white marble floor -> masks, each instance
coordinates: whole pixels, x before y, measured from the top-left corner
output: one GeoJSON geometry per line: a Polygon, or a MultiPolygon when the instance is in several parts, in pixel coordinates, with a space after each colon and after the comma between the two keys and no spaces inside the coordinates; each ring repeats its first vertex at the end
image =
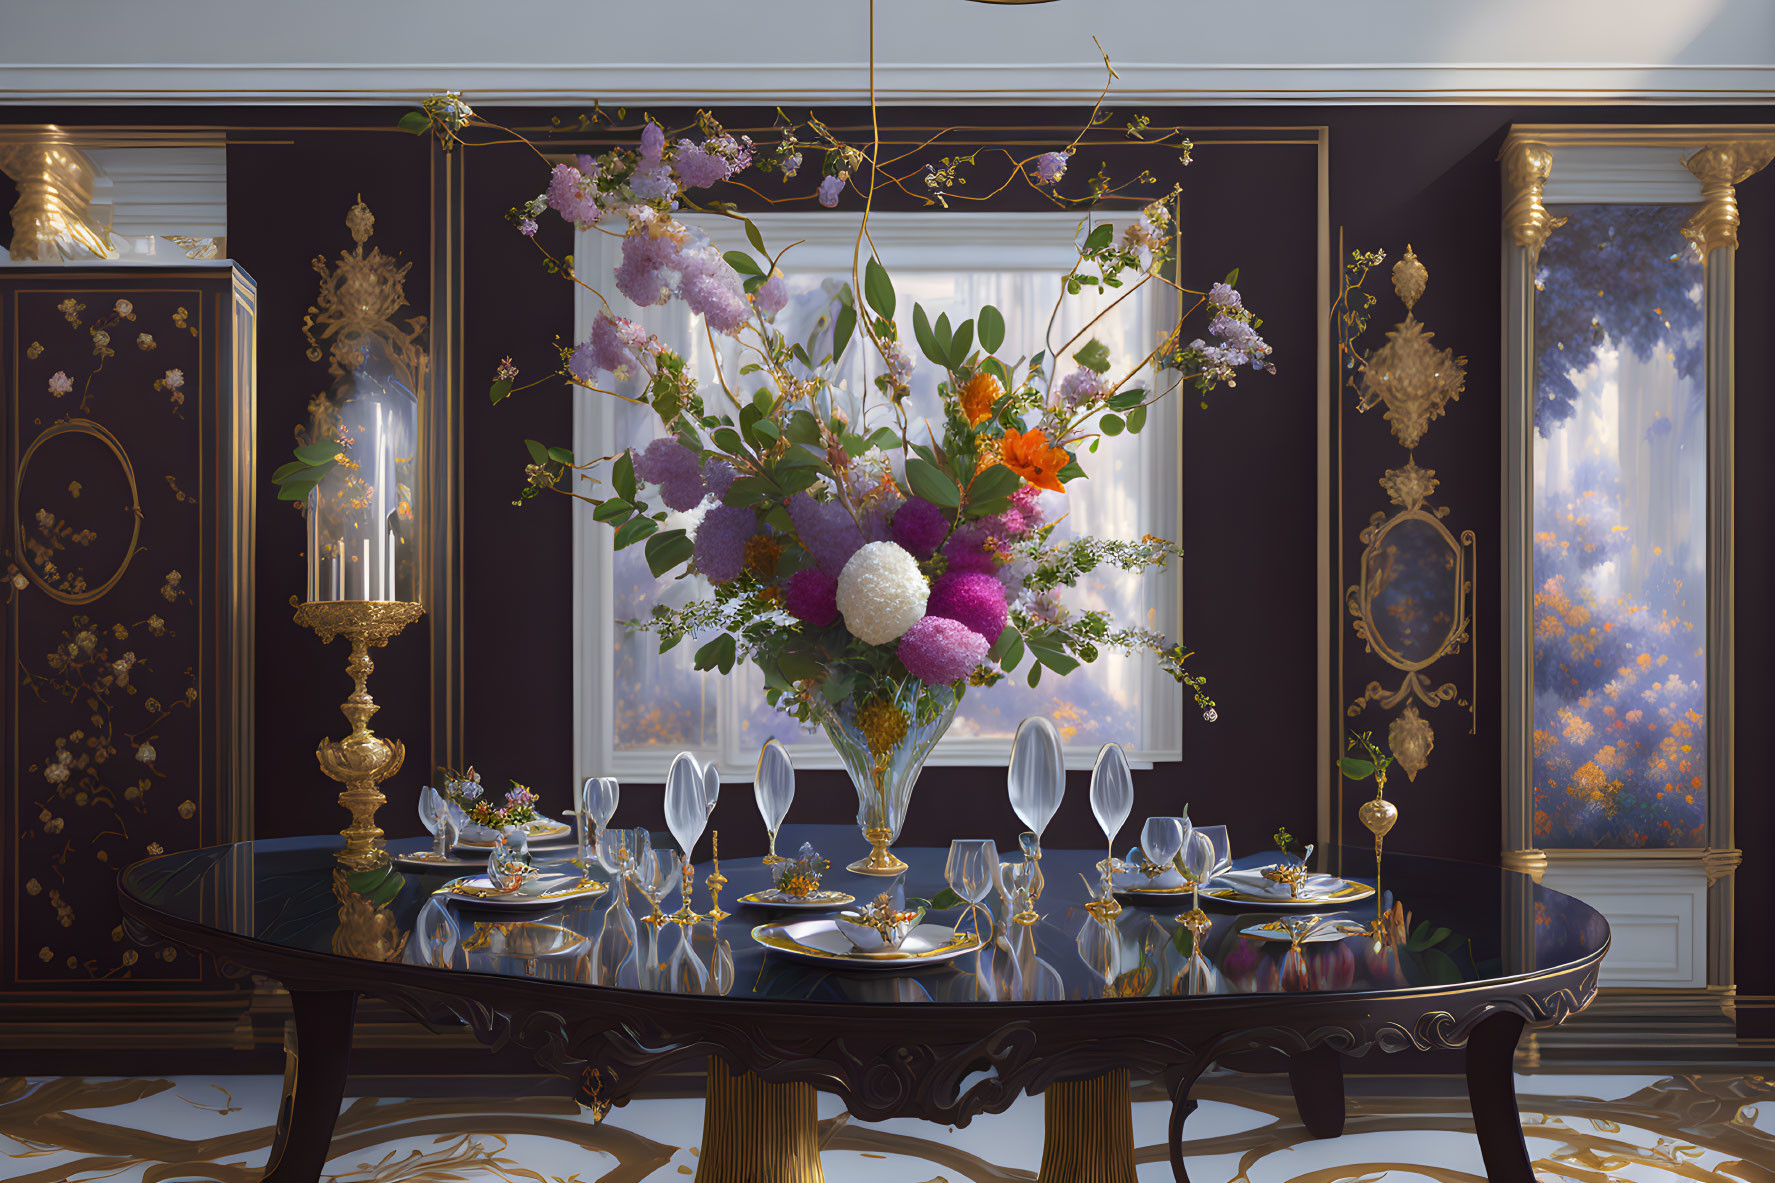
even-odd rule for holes
{"type": "MultiPolygon", "coordinates": [[[[701,1131],[701,1100],[652,1097],[613,1111],[602,1125],[564,1098],[478,1097],[468,1077],[459,1095],[446,1098],[350,1098],[342,1113],[327,1171],[334,1183],[679,1183],[695,1175],[701,1131]]],[[[0,1078],[0,1177],[18,1183],[246,1183],[259,1177],[274,1123],[282,1082],[271,1075],[216,1078],[0,1078]]],[[[1775,1183],[1775,1086],[1761,1076],[1724,1071],[1710,1074],[1539,1074],[1517,1078],[1525,1131],[1542,1181],[1775,1183]]],[[[1283,1079],[1226,1075],[1206,1081],[1185,1132],[1192,1179],[1209,1183],[1484,1183],[1479,1154],[1459,1081],[1440,1077],[1352,1079],[1347,1133],[1334,1140],[1313,1140],[1299,1125],[1283,1079]]],[[[1033,1178],[1041,1155],[1042,1105],[1038,1097],[958,1130],[912,1120],[865,1123],[848,1120],[837,1101],[822,1097],[823,1166],[830,1183],[1002,1183],[1033,1178]]],[[[1163,1144],[1168,1106],[1154,1090],[1137,1088],[1134,1115],[1139,1179],[1146,1183],[1170,1180],[1163,1144]]]]}

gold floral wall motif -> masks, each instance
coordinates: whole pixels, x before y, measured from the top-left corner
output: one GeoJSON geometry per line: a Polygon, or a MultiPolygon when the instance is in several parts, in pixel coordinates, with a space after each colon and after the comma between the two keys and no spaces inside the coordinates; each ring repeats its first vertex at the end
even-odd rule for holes
{"type": "Polygon", "coordinates": [[[8,619],[4,692],[7,824],[0,882],[0,998],[8,998],[11,1020],[91,994],[207,987],[215,975],[190,954],[164,943],[139,948],[125,933],[115,899],[114,873],[138,859],[244,835],[251,784],[236,774],[245,734],[238,711],[247,647],[235,644],[244,604],[238,577],[247,554],[238,489],[251,476],[230,442],[240,438],[237,397],[252,400],[233,350],[235,308],[253,294],[228,266],[170,272],[141,268],[124,272],[46,271],[0,276],[0,313],[5,324],[7,484],[11,507],[3,600],[8,619]]]}

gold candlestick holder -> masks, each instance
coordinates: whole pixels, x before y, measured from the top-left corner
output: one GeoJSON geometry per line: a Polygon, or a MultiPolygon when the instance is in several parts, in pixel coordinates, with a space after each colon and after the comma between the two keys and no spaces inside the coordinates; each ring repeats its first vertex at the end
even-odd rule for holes
{"type": "Polygon", "coordinates": [[[691,907],[694,886],[693,867],[687,856],[682,863],[682,892],[680,908],[665,919],[681,925],[693,925],[705,918],[691,907]]]}
{"type": "Polygon", "coordinates": [[[716,923],[730,915],[720,908],[719,896],[722,888],[729,881],[720,873],[718,847],[718,830],[712,833],[712,871],[705,881],[712,897],[712,908],[707,918],[716,923]]]}
{"type": "Polygon", "coordinates": [[[1395,805],[1384,798],[1386,776],[1384,772],[1376,771],[1377,796],[1364,803],[1358,810],[1359,821],[1373,833],[1375,841],[1376,869],[1376,917],[1374,929],[1378,940],[1384,928],[1380,882],[1383,840],[1396,823],[1399,811],[1395,805]]]}
{"type": "Polygon", "coordinates": [[[346,866],[363,869],[386,864],[388,858],[381,841],[383,832],[375,823],[375,812],[386,799],[378,786],[398,771],[404,759],[404,744],[376,736],[367,725],[379,708],[367,691],[366,682],[374,667],[367,650],[372,646],[379,647],[425,613],[418,603],[394,601],[311,601],[298,605],[292,596],[296,624],[312,629],[328,644],[337,636],[347,637],[351,647],[346,670],[355,687],[340,708],[351,724],[351,732],[341,740],[324,740],[315,751],[322,773],[345,786],[337,800],[351,815],[352,823],[341,831],[346,847],[337,857],[346,866]]]}

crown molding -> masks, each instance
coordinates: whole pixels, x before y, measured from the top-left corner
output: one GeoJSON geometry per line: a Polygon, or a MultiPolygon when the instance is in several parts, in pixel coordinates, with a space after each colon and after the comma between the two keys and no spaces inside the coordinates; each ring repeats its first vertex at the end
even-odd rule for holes
{"type": "MultiPolygon", "coordinates": [[[[866,63],[658,63],[588,64],[258,63],[95,63],[0,63],[0,104],[405,104],[447,88],[482,104],[626,103],[862,103],[868,100],[866,63]]],[[[1662,104],[1775,103],[1775,64],[1222,64],[1118,63],[1114,101],[1197,105],[1394,104],[1662,104]]],[[[1105,77],[1102,65],[1077,63],[961,63],[941,65],[891,62],[877,65],[877,98],[881,103],[914,105],[1071,104],[1096,100],[1105,77]]]]}

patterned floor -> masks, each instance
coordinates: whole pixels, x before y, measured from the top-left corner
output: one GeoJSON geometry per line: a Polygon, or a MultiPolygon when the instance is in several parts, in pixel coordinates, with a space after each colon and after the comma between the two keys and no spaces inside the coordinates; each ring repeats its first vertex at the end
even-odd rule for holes
{"type": "MultiPolygon", "coordinates": [[[[696,1173],[701,1099],[651,1098],[618,1110],[598,1126],[570,1100],[466,1097],[451,1099],[349,1098],[339,1121],[328,1171],[336,1183],[681,1183],[696,1173]]],[[[22,1183],[247,1183],[258,1178],[271,1136],[281,1084],[274,1076],[208,1079],[0,1078],[0,1178],[22,1183]]],[[[1756,1074],[1538,1075],[1517,1078],[1525,1131],[1541,1180],[1582,1183],[1697,1181],[1704,1183],[1775,1183],[1775,1083],[1756,1074]]],[[[1213,1183],[1484,1183],[1461,1083],[1444,1077],[1352,1079],[1348,1127],[1342,1138],[1316,1142],[1300,1127],[1283,1079],[1226,1075],[1199,1086],[1203,1103],[1185,1127],[1192,1178],[1213,1183]]],[[[1002,1183],[1033,1178],[1040,1159],[1042,1103],[1026,1099],[1010,1111],[955,1130],[911,1120],[873,1124],[850,1121],[835,1102],[822,1104],[823,1164],[830,1183],[1002,1183]]],[[[1163,1147],[1166,1107],[1156,1092],[1137,1089],[1134,1118],[1141,1183],[1170,1180],[1163,1147]]]]}

